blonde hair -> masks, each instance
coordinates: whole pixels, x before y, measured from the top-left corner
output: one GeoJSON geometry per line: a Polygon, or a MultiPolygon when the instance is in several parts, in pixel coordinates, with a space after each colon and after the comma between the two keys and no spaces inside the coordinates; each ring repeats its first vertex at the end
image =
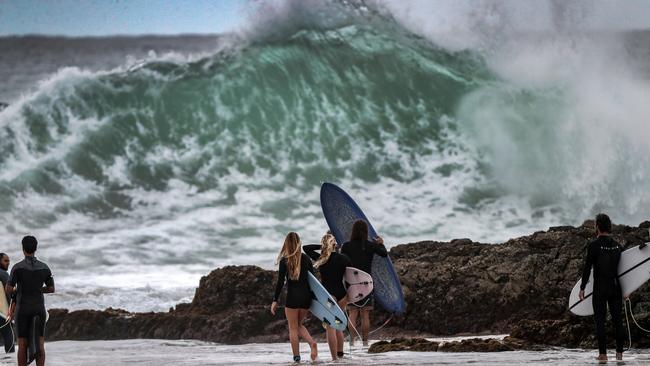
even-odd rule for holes
{"type": "Polygon", "coordinates": [[[313,266],[317,268],[328,261],[331,253],[335,251],[337,243],[335,237],[331,234],[327,234],[322,237],[321,242],[321,252],[320,256],[313,266]]]}
{"type": "Polygon", "coordinates": [[[285,238],[283,246],[277,258],[276,263],[277,265],[282,259],[286,259],[287,265],[288,275],[291,280],[296,280],[300,277],[301,263],[301,243],[298,234],[294,232],[289,232],[285,238]]]}

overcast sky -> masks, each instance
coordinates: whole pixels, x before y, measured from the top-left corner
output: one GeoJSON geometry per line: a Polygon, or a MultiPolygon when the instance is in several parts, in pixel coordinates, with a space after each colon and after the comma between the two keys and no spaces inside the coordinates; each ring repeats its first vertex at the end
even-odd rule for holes
{"type": "Polygon", "coordinates": [[[221,33],[233,30],[241,22],[245,2],[241,0],[86,0],[0,0],[0,35],[41,34],[75,36],[91,35],[140,34],[221,33]]]}
{"type": "MultiPolygon", "coordinates": [[[[0,0],[0,35],[40,34],[69,36],[135,34],[223,33],[234,30],[245,21],[245,8],[252,2],[245,0],[0,0]]],[[[428,27],[455,32],[467,17],[483,18],[482,23],[494,21],[494,8],[503,8],[513,15],[512,20],[519,29],[546,29],[550,26],[570,28],[576,24],[587,29],[650,29],[650,0],[422,0],[372,0],[389,7],[404,20],[418,20],[428,27]]],[[[322,4],[328,0],[294,0],[294,4],[309,8],[316,4],[322,4]]],[[[285,7],[292,0],[258,0],[280,8],[285,7]]]]}

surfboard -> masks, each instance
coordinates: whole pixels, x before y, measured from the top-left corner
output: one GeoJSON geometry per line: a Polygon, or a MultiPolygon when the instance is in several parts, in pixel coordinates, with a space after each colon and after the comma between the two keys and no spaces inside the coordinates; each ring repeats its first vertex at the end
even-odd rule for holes
{"type": "Polygon", "coordinates": [[[311,292],[312,292],[312,300],[310,308],[311,313],[325,324],[330,326],[335,329],[342,331],[346,329],[347,325],[347,317],[344,311],[338,305],[335,298],[327,292],[327,291],[314,275],[310,272],[308,275],[308,280],[311,292]]]}
{"type": "MultiPolygon", "coordinates": [[[[646,244],[644,248],[637,246],[626,250],[621,253],[618,269],[618,277],[620,282],[623,297],[627,297],[646,282],[650,279],[650,244],[646,244]]],[[[593,296],[593,269],[585,289],[585,299],[581,302],[579,295],[581,280],[579,280],[573,288],[569,297],[569,310],[576,315],[583,316],[593,315],[592,294],[593,296]]]]}
{"type": "MultiPolygon", "coordinates": [[[[321,187],[320,198],[322,210],[329,227],[336,239],[339,246],[349,240],[353,223],[359,219],[365,220],[368,224],[370,238],[375,238],[377,234],[374,228],[363,212],[352,198],[342,189],[334,184],[325,182],[321,187]]],[[[372,274],[375,300],[387,311],[398,315],[403,313],[406,307],[400,282],[389,256],[381,257],[374,255],[372,266],[372,274]]]]}
{"type": "Polygon", "coordinates": [[[373,281],[371,275],[364,271],[353,267],[347,267],[344,277],[345,284],[347,292],[347,298],[349,302],[356,302],[362,300],[373,292],[373,281]]]}
{"type": "Polygon", "coordinates": [[[9,308],[9,304],[7,303],[6,296],[4,289],[4,286],[0,286],[0,317],[2,317],[2,323],[4,324],[5,320],[6,321],[9,308]]]}

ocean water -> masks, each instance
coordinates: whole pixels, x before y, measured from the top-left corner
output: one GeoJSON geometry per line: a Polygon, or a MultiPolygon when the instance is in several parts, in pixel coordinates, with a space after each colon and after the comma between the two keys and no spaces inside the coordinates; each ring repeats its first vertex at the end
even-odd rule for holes
{"type": "Polygon", "coordinates": [[[19,239],[29,232],[40,239],[39,257],[51,265],[57,282],[57,293],[48,297],[48,306],[74,309],[116,307],[137,311],[166,310],[178,301],[189,301],[201,276],[225,264],[256,264],[270,269],[287,231],[298,231],[305,242],[317,242],[327,227],[319,207],[319,186],[324,180],[339,184],[355,198],[389,245],[427,239],[444,240],[462,237],[492,243],[557,225],[578,224],[600,211],[608,211],[615,222],[635,225],[649,217],[650,133],[650,80],[646,61],[650,48],[648,32],[601,30],[579,6],[540,2],[530,19],[546,17],[551,25],[539,32],[522,26],[530,15],[511,3],[474,2],[469,11],[446,4],[439,12],[427,3],[335,1],[315,2],[280,1],[261,5],[262,9],[239,33],[222,36],[199,36],[80,39],[25,37],[0,39],[0,100],[9,104],[0,114],[0,250],[8,252],[14,262],[20,259],[19,239]],[[453,26],[438,19],[440,11],[448,12],[453,26]],[[491,14],[489,21],[475,14],[491,14]]]}
{"type": "MultiPolygon", "coordinates": [[[[144,340],[121,341],[66,341],[50,342],[46,343],[47,361],[49,365],[83,366],[89,364],[100,365],[149,365],[153,366],[166,365],[289,365],[293,363],[289,344],[251,344],[234,346],[195,341],[144,340]]],[[[317,362],[305,361],[301,364],[332,365],[465,365],[469,364],[490,365],[590,365],[597,364],[594,359],[596,353],[592,350],[557,349],[540,352],[522,351],[490,353],[396,352],[377,354],[370,354],[361,348],[354,350],[346,359],[335,362],[330,361],[327,343],[318,343],[319,357],[317,362]]],[[[625,353],[625,363],[610,361],[610,365],[644,365],[650,363],[650,356],[642,350],[632,350],[625,353]]],[[[2,354],[0,364],[7,365],[15,364],[14,356],[2,354]]],[[[302,344],[302,358],[310,360],[306,344],[302,344]]]]}

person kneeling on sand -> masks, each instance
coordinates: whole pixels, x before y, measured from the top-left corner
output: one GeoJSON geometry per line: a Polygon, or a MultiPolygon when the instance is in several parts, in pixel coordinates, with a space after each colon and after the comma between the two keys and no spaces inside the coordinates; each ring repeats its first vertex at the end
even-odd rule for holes
{"type": "Polygon", "coordinates": [[[621,246],[610,236],[612,223],[609,217],[603,213],[596,216],[596,226],[597,238],[588,244],[579,295],[580,301],[585,299],[585,288],[589,280],[590,274],[593,266],[593,294],[592,298],[599,351],[598,361],[604,362],[608,361],[606,346],[606,318],[608,305],[615,329],[616,343],[616,359],[622,361],[624,333],[622,321],[622,293],[620,284],[618,280],[618,266],[622,250],[621,246]]]}
{"type": "Polygon", "coordinates": [[[279,264],[279,273],[270,312],[275,316],[279,298],[285,282],[288,282],[285,309],[285,314],[289,328],[289,335],[294,362],[300,363],[299,336],[303,338],[311,347],[311,359],[315,360],[318,354],[317,345],[302,322],[306,317],[311,305],[312,297],[308,279],[308,272],[314,273],[313,265],[309,257],[302,253],[302,247],[298,233],[290,232],[286,237],[276,263],[279,264]]]}
{"type": "Polygon", "coordinates": [[[9,318],[15,316],[18,333],[18,366],[26,366],[28,362],[28,348],[30,348],[30,361],[35,357],[37,366],[45,366],[44,335],[45,333],[46,313],[43,293],[54,293],[55,289],[53,277],[48,265],[36,259],[34,255],[37,248],[37,239],[32,236],[25,236],[22,240],[22,246],[25,259],[19,262],[13,266],[9,279],[5,287],[5,292],[10,295],[16,293],[16,301],[12,306],[9,312],[9,318]],[[31,339],[38,339],[32,345],[31,339]]]}

